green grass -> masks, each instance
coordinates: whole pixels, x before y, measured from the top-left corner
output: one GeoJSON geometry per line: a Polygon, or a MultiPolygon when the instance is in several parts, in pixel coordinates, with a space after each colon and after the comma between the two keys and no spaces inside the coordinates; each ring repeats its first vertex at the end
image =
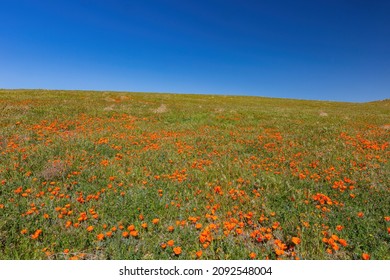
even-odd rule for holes
{"type": "Polygon", "coordinates": [[[390,166],[389,162],[390,100],[366,103],[346,103],[249,97],[110,92],[28,90],[0,90],[0,259],[196,259],[248,259],[253,252],[258,259],[361,259],[364,252],[372,259],[390,259],[390,166]],[[122,236],[132,224],[138,236],[122,236]],[[181,254],[175,254],[173,248],[181,247],[181,254]],[[166,245],[170,239],[174,241],[174,246],[166,245]],[[105,237],[98,241],[99,233],[105,237]],[[152,219],[160,219],[155,225],[152,219]],[[39,228],[42,232],[33,236],[39,228]]]}

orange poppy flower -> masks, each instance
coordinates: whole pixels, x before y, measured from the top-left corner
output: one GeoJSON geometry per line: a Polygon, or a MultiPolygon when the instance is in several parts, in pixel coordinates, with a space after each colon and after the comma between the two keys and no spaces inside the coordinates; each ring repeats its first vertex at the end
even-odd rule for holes
{"type": "Polygon", "coordinates": [[[122,231],[122,235],[125,239],[126,238],[129,236],[129,232],[125,231],[123,233],[122,231]]]}
{"type": "Polygon", "coordinates": [[[156,225],[157,224],[159,223],[159,219],[156,218],[152,220],[152,223],[156,225]]]}
{"type": "Polygon", "coordinates": [[[301,241],[300,238],[296,237],[292,237],[292,242],[296,245],[300,244],[301,241]]]}
{"type": "Polygon", "coordinates": [[[127,228],[129,232],[130,230],[130,232],[135,230],[135,226],[134,225],[129,225],[127,228]]]}
{"type": "Polygon", "coordinates": [[[169,240],[167,243],[167,245],[172,247],[174,245],[174,241],[173,240],[169,240]]]}
{"type": "Polygon", "coordinates": [[[338,242],[343,246],[346,247],[348,245],[346,241],[347,240],[341,239],[340,238],[338,242]]]}
{"type": "Polygon", "coordinates": [[[336,228],[337,231],[341,231],[344,227],[341,225],[337,225],[336,228]]]}
{"type": "Polygon", "coordinates": [[[130,231],[130,235],[134,237],[137,237],[138,235],[138,231],[134,230],[132,231],[130,231]]]}
{"type": "Polygon", "coordinates": [[[279,256],[284,254],[284,250],[276,249],[275,248],[275,253],[279,256]]]}
{"type": "Polygon", "coordinates": [[[89,232],[93,231],[94,227],[92,226],[88,226],[87,229],[88,233],[89,232]]]}
{"type": "Polygon", "coordinates": [[[183,252],[182,251],[181,247],[176,247],[172,249],[174,250],[172,251],[176,254],[174,255],[179,255],[183,252]]]}
{"type": "Polygon", "coordinates": [[[362,256],[363,260],[370,260],[370,255],[366,253],[363,253],[362,256]]]}
{"type": "Polygon", "coordinates": [[[99,240],[103,240],[105,236],[105,235],[101,233],[97,235],[97,239],[99,240]]]}
{"type": "Polygon", "coordinates": [[[201,257],[203,252],[201,251],[203,250],[200,250],[195,253],[195,254],[197,258],[200,258],[201,257]]]}
{"type": "Polygon", "coordinates": [[[257,255],[255,254],[257,253],[251,252],[249,255],[249,256],[251,259],[255,259],[257,255]]]}

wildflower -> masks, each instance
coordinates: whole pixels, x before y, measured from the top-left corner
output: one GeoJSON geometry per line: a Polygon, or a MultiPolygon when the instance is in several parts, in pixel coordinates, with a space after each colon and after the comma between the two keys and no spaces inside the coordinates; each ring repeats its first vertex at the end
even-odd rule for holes
{"type": "Polygon", "coordinates": [[[337,231],[341,231],[344,227],[341,225],[337,225],[336,228],[337,231]]]}
{"type": "Polygon", "coordinates": [[[338,240],[338,241],[342,246],[346,247],[348,245],[346,241],[347,240],[341,239],[338,240]]]}
{"type": "Polygon", "coordinates": [[[356,215],[360,218],[362,218],[364,215],[364,213],[362,212],[360,212],[356,215]]]}
{"type": "Polygon", "coordinates": [[[336,235],[332,235],[331,238],[336,241],[340,240],[338,239],[340,238],[336,235]]]}
{"type": "Polygon", "coordinates": [[[300,244],[301,241],[300,238],[296,237],[292,237],[292,242],[296,245],[300,244]]]}
{"type": "Polygon", "coordinates": [[[87,229],[88,233],[89,232],[93,231],[94,227],[92,226],[88,226],[87,229]]]}
{"type": "Polygon", "coordinates": [[[148,228],[148,224],[146,223],[142,223],[141,226],[142,228],[147,229],[148,228]]]}
{"type": "Polygon", "coordinates": [[[166,229],[170,232],[173,232],[174,231],[174,227],[172,226],[170,226],[166,229]]]}
{"type": "Polygon", "coordinates": [[[284,254],[284,250],[276,249],[275,248],[275,253],[279,256],[284,254]]]}
{"type": "Polygon", "coordinates": [[[159,223],[159,219],[156,218],[152,220],[152,223],[156,225],[157,224],[159,223]]]}
{"type": "Polygon", "coordinates": [[[173,240],[169,240],[167,243],[168,246],[172,247],[174,245],[174,241],[173,240]]]}
{"type": "Polygon", "coordinates": [[[125,239],[126,238],[129,236],[129,232],[125,231],[123,233],[122,231],[122,235],[125,239]]]}
{"type": "Polygon", "coordinates": [[[105,235],[102,233],[101,233],[97,235],[97,239],[100,241],[104,239],[105,235]]]}
{"type": "Polygon", "coordinates": [[[27,233],[27,229],[22,229],[20,233],[22,234],[26,234],[27,233]]]}
{"type": "Polygon", "coordinates": [[[43,230],[39,229],[35,231],[34,234],[31,235],[32,240],[33,239],[37,239],[42,232],[42,231],[43,230]]]}
{"type": "Polygon", "coordinates": [[[173,248],[173,250],[174,254],[175,252],[175,255],[180,255],[182,251],[181,247],[177,247],[173,248]]]}
{"type": "Polygon", "coordinates": [[[134,230],[132,231],[130,231],[130,235],[134,237],[138,237],[138,231],[134,230]]]}
{"type": "Polygon", "coordinates": [[[165,243],[163,243],[159,246],[163,249],[165,249],[167,246],[167,244],[165,243]]]}
{"type": "Polygon", "coordinates": [[[251,252],[249,255],[249,256],[251,259],[255,259],[257,255],[255,254],[257,253],[251,252]]]}
{"type": "Polygon", "coordinates": [[[333,250],[338,251],[339,250],[339,246],[335,243],[332,243],[331,245],[333,249],[333,250]]]}
{"type": "Polygon", "coordinates": [[[362,255],[362,259],[365,260],[370,260],[370,255],[366,253],[363,253],[362,255]]]}
{"type": "Polygon", "coordinates": [[[130,230],[130,232],[135,230],[135,226],[134,225],[129,225],[127,228],[129,232],[130,230]]]}
{"type": "Polygon", "coordinates": [[[64,249],[63,253],[66,254],[70,253],[69,252],[69,249],[64,249]]]}
{"type": "Polygon", "coordinates": [[[195,254],[197,258],[200,258],[201,257],[203,252],[201,251],[203,250],[200,250],[195,253],[195,254]]]}
{"type": "Polygon", "coordinates": [[[202,224],[201,223],[197,223],[195,226],[196,229],[201,229],[202,228],[202,224]]]}

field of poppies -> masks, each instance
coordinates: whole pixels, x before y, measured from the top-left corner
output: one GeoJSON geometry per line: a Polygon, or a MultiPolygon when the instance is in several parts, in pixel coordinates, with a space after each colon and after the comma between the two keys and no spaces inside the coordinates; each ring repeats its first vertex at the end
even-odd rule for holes
{"type": "Polygon", "coordinates": [[[111,92],[26,90],[0,90],[0,259],[214,259],[390,259],[390,100],[365,103],[344,103],[248,97],[111,92]]]}

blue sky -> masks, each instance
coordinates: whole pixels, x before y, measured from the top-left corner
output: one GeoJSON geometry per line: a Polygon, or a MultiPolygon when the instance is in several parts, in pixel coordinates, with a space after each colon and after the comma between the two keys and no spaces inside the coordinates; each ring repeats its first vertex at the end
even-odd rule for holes
{"type": "Polygon", "coordinates": [[[371,101],[390,97],[390,1],[342,0],[265,0],[114,0],[108,1],[0,0],[0,88],[90,89],[99,90],[225,94],[347,101],[371,101]]]}

